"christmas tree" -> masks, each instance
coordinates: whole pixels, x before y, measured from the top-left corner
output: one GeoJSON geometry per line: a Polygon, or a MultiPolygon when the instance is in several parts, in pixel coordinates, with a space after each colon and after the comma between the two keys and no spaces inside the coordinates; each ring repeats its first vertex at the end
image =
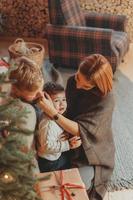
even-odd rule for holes
{"type": "Polygon", "coordinates": [[[34,152],[26,147],[25,140],[29,135],[33,136],[34,132],[27,130],[23,130],[20,125],[21,124],[25,123],[26,118],[29,111],[25,108],[24,110],[20,105],[20,100],[11,98],[6,92],[2,92],[2,84],[9,84],[8,78],[9,70],[8,72],[0,74],[0,200],[39,200],[39,198],[34,190],[36,180],[33,175],[33,171],[34,163],[33,165],[34,156],[34,152]]]}

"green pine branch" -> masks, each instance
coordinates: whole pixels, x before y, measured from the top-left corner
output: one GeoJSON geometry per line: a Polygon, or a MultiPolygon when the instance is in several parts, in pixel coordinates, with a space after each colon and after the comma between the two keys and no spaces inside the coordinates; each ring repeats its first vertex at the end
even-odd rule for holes
{"type": "MultiPolygon", "coordinates": [[[[25,146],[25,142],[24,138],[31,134],[35,134],[33,132],[26,130],[20,129],[19,125],[25,123],[27,118],[28,110],[22,108],[18,106],[20,101],[17,99],[13,99],[5,93],[0,92],[0,98],[6,99],[4,104],[0,105],[0,200],[39,200],[39,198],[34,190],[34,185],[37,181],[33,175],[33,171],[34,165],[33,161],[35,156],[33,151],[29,151],[24,153],[21,148],[25,146]],[[5,131],[7,134],[9,131],[9,135],[5,135],[5,131]]],[[[7,74],[0,75],[0,84],[9,83],[9,81],[7,78],[7,74]]]]}

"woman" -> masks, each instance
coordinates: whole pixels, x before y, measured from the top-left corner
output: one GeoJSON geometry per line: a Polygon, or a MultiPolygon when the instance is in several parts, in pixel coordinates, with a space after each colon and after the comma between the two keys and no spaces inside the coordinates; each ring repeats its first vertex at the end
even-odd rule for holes
{"type": "Polygon", "coordinates": [[[40,100],[39,104],[46,114],[56,121],[64,130],[74,135],[80,136],[82,141],[82,145],[88,162],[88,165],[93,166],[95,170],[93,187],[88,191],[90,200],[94,199],[101,200],[106,192],[106,186],[114,167],[114,145],[111,127],[112,119],[112,114],[114,106],[114,101],[112,93],[113,76],[112,69],[109,63],[106,58],[98,54],[94,54],[84,58],[82,62],[80,63],[78,71],[71,77],[69,79],[67,83],[66,93],[68,106],[67,109],[66,117],[58,113],[54,108],[48,96],[40,100]]]}

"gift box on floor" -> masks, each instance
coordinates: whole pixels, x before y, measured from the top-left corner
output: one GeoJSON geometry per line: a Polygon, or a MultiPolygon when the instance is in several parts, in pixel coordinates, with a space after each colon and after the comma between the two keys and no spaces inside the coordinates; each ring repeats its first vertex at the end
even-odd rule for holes
{"type": "Polygon", "coordinates": [[[88,196],[86,192],[85,186],[82,180],[81,179],[79,172],[77,168],[73,168],[73,169],[58,171],[43,173],[38,175],[39,178],[42,178],[42,181],[39,182],[39,185],[41,197],[44,200],[79,200],[83,199],[84,200],[88,200],[88,196]],[[43,177],[48,177],[49,174],[49,179],[45,180],[43,180],[43,177]]]}

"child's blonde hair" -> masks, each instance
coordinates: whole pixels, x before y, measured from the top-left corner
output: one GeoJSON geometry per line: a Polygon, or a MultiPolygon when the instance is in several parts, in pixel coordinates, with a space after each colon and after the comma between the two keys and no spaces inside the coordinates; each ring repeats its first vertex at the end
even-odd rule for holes
{"type": "Polygon", "coordinates": [[[113,80],[113,73],[112,68],[110,64],[107,59],[103,56],[99,54],[93,54],[89,56],[84,58],[82,62],[80,63],[79,67],[79,71],[85,76],[87,80],[91,80],[94,84],[101,92],[103,96],[105,95],[112,90],[113,80]]]}
{"type": "Polygon", "coordinates": [[[42,72],[41,71],[35,62],[26,57],[23,56],[16,60],[15,63],[17,66],[18,67],[13,70],[12,70],[9,76],[9,78],[14,80],[14,81],[13,85],[20,90],[24,90],[32,92],[35,91],[40,88],[43,88],[44,81],[42,72]]]}

